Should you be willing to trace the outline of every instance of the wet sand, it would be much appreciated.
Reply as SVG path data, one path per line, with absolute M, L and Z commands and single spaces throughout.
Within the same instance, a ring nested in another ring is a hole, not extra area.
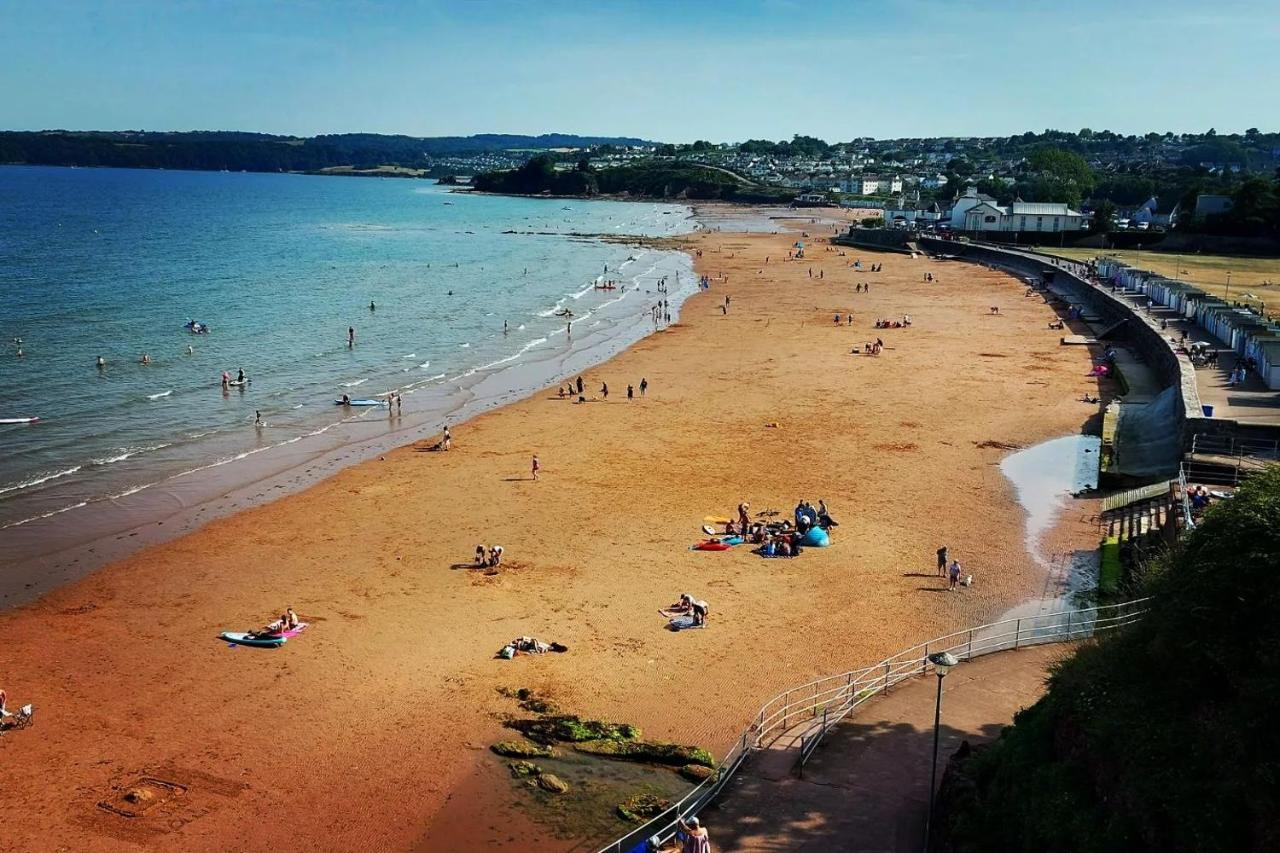
M 23 772 L 0 801 L 7 843 L 21 849 L 136 849 L 135 844 L 203 850 L 261 849 L 285 839 L 312 850 L 365 846 L 476 849 L 502 843 L 556 849 L 533 821 L 490 812 L 482 790 L 507 799 L 505 771 L 484 749 L 505 734 L 500 718 L 512 710 L 497 687 L 532 687 L 549 694 L 569 711 L 634 723 L 649 735 L 723 750 L 764 700 L 794 683 L 875 659 L 929 636 L 992 618 L 1044 587 L 1044 573 L 1024 548 L 1024 515 L 997 464 L 1009 449 L 1077 431 L 1096 409 L 1077 400 L 1096 391 L 1085 347 L 1059 347 L 1050 309 L 1005 274 L 963 264 L 848 249 L 845 257 L 812 239 L 807 260 L 784 260 L 797 235 L 711 233 L 690 238 L 701 273 L 729 276 L 683 306 L 681 322 L 583 375 L 590 403 L 575 405 L 549 389 L 454 428 L 454 450 L 435 454 L 413 445 L 345 470 L 299 494 L 212 523 L 178 540 L 150 548 L 0 618 L 10 704 L 36 703 L 37 726 L 3 736 L 6 764 Z M 828 550 L 809 549 L 797 560 L 764 560 L 741 548 L 725 553 L 691 552 L 704 516 L 729 514 L 740 499 L 788 515 L 799 498 L 825 499 L 840 525 Z M 254 626 L 290 603 L 313 625 L 278 651 L 229 647 L 215 635 Z M 97 804 L 144 776 L 186 788 L 139 819 L 124 819 Z M 685 590 L 710 601 L 713 621 L 705 631 L 670 634 L 656 611 Z M 944 543 L 975 576 L 974 588 L 950 595 L 934 573 L 934 550 Z M 568 654 L 503 661 L 492 655 L 517 633 L 568 644 Z M 507 563 L 495 577 L 463 569 L 478 543 L 504 545 Z M 913 315 L 911 329 L 875 330 L 874 318 Z M 850 354 L 878 336 L 887 346 L 879 357 Z M 1088 525 L 1077 524 L 1064 547 L 1087 547 Z M 855 257 L 885 264 L 878 275 L 849 269 Z M 627 402 L 626 385 L 649 380 L 647 397 Z M 539 482 L 528 478 L 534 452 L 544 466 Z M 852 327 L 831 320 L 850 309 Z

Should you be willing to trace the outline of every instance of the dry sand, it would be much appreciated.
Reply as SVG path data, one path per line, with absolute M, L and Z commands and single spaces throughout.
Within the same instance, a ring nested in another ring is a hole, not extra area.
M 28 850 L 136 849 L 135 844 L 192 850 L 477 848 L 500 842 L 555 848 L 521 812 L 480 808 L 508 796 L 501 769 L 483 749 L 504 735 L 498 716 L 513 709 L 495 688 L 522 685 L 547 691 L 571 711 L 636 723 L 648 734 L 723 750 L 766 698 L 809 677 L 864 664 L 925 637 L 994 617 L 1042 587 L 1044 578 L 1023 547 L 1023 514 L 997 466 L 1007 449 L 1078 431 L 1094 409 L 1076 401 L 1094 385 L 1085 347 L 1059 347 L 1050 309 L 1007 275 L 967 265 L 847 249 L 847 258 L 813 240 L 805 261 L 785 261 L 795 234 L 693 236 L 700 272 L 728 277 L 685 305 L 680 322 L 584 376 L 590 398 L 608 381 L 610 398 L 581 405 L 557 399 L 554 388 L 455 428 L 454 450 L 432 454 L 410 447 L 347 470 L 298 495 L 221 520 L 177 541 L 151 548 L 0 618 L 2 677 L 13 704 L 36 703 L 37 726 L 0 737 L 8 777 L 0 803 L 3 845 Z M 726 553 L 690 552 L 705 514 L 729 514 L 740 500 L 788 515 L 799 498 L 825 499 L 840 525 L 831 548 L 790 560 L 763 560 L 742 547 Z M 214 638 L 223 629 L 244 630 L 291 603 L 314 627 L 279 650 L 232 649 Z M 177 783 L 187 790 L 145 817 L 125 819 L 96 805 L 144 775 Z M 672 635 L 655 611 L 684 590 L 706 598 L 714 609 L 709 629 Z M 934 549 L 945 543 L 978 579 L 975 588 L 948 595 L 934 574 Z M 507 639 L 526 633 L 568 644 L 569 654 L 501 661 L 492 656 Z M 505 545 L 507 563 L 496 577 L 464 570 L 478 543 Z M 910 329 L 877 331 L 872 320 L 907 313 L 915 320 Z M 887 346 L 880 357 L 849 354 L 879 335 Z M 853 258 L 885 263 L 879 275 L 851 270 Z M 647 397 L 627 402 L 625 386 L 649 379 Z M 1091 532 L 1079 524 L 1066 541 L 1088 547 Z M 540 481 L 527 478 L 534 452 L 544 465 Z M 850 309 L 857 315 L 852 328 L 831 319 Z

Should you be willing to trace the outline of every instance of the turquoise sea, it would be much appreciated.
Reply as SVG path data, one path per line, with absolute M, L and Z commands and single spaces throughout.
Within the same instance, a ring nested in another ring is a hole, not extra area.
M 594 235 L 668 235 L 693 230 L 692 211 L 682 205 L 473 196 L 419 181 L 264 174 L 0 167 L 0 418 L 40 417 L 29 425 L 0 425 L 0 561 L 22 561 L 135 527 L 352 448 L 343 458 L 358 458 L 419 437 L 599 361 L 654 329 L 650 308 L 661 297 L 676 305 L 696 287 L 686 255 L 607 242 Z M 390 417 L 386 408 L 346 409 L 333 404 L 339 396 L 372 397 L 397 388 L 403 393 L 403 415 Z M 242 390 L 221 388 L 221 373 L 243 370 L 252 382 Z M 193 335 L 183 327 L 190 319 L 209 325 L 209 335 Z M 594 288 L 603 279 L 619 281 L 616 291 Z M 655 291 L 666 276 L 668 295 Z

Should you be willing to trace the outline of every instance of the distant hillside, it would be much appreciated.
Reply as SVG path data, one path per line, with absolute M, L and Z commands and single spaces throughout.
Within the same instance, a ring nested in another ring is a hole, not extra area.
M 622 195 L 651 198 L 768 202 L 791 201 L 794 191 L 756 186 L 725 170 L 697 165 L 651 160 L 597 170 L 584 160 L 574 170 L 557 170 L 554 158 L 539 154 L 517 169 L 492 171 L 475 176 L 473 182 L 476 189 L 483 192 L 530 195 L 545 194 L 571 196 Z
M 621 137 L 587 137 L 564 134 L 546 134 L 539 136 L 486 134 L 464 137 L 418 137 L 371 134 L 335 134 L 307 138 L 229 131 L 201 131 L 178 133 L 131 131 L 58 131 L 0 132 L 0 163 L 10 164 L 250 171 L 310 171 L 343 166 L 365 169 L 388 165 L 419 169 L 430 168 L 432 158 L 487 154 L 513 149 L 540 150 L 563 147 L 578 148 L 596 145 L 650 145 L 644 140 Z

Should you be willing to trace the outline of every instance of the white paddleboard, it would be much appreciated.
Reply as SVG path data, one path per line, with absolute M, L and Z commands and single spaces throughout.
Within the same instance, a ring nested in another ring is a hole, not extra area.
M 0 418 L 0 424 L 18 424 L 33 423 L 39 421 L 40 417 L 26 417 L 24 418 Z

